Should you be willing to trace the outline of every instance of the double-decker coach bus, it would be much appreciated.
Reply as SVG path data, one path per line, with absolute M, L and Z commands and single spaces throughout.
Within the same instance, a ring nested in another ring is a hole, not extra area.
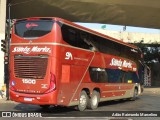
M 113 100 L 130 98 L 130 99 L 134 100 L 142 93 L 143 73 L 143 57 L 141 51 L 136 46 L 119 41 L 113 38 L 99 33 L 63 19 L 54 17 L 55 18 L 29 18 L 17 20 L 13 26 L 10 50 L 10 96 L 11 100 L 22 103 L 31 104 L 36 104 L 42 107 L 48 107 L 51 105 L 76 106 L 81 111 L 85 110 L 86 108 L 93 109 L 97 108 L 99 102 Z

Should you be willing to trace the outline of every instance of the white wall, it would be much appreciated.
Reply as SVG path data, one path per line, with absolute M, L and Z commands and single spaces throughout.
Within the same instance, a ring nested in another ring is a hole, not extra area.
M 2 39 L 5 39 L 5 30 L 6 16 L 6 0 L 0 0 L 0 43 Z M 4 54 L 1 50 L 0 48 L 0 89 L 1 87 L 4 83 Z
M 160 34 L 143 33 L 129 32 L 123 32 L 115 31 L 100 29 L 92 29 L 94 30 L 101 33 L 108 35 L 119 40 L 121 40 L 125 42 L 135 43 L 139 42 L 143 39 L 144 42 L 142 43 L 149 43 L 147 44 L 156 43 L 160 44 Z

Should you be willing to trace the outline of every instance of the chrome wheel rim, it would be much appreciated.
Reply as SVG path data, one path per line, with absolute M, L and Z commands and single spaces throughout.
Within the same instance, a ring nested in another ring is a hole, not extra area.
M 92 103 L 94 107 L 95 105 L 96 107 L 97 103 L 98 100 L 96 95 L 94 95 L 92 99 Z
M 84 107 L 86 106 L 86 102 L 87 100 L 85 95 L 82 95 L 80 98 L 80 104 L 83 108 Z

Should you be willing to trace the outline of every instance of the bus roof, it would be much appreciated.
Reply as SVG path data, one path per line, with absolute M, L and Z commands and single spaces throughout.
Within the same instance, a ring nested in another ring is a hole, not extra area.
M 110 40 L 114 42 L 116 42 L 120 44 L 122 44 L 129 47 L 136 49 L 138 49 L 138 47 L 134 45 L 127 43 L 124 42 L 117 39 L 101 33 L 95 31 L 85 27 L 81 26 L 77 24 L 61 18 L 55 17 L 32 17 L 28 18 L 24 18 L 16 20 L 16 21 L 31 20 L 40 20 L 38 19 L 47 20 L 53 20 L 62 22 L 63 24 L 67 24 L 68 25 L 76 28 L 89 33 L 94 34 L 100 37 L 102 37 Z

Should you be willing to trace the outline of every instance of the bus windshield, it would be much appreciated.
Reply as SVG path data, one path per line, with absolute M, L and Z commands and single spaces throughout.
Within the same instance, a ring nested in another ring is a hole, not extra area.
M 35 38 L 43 36 L 49 33 L 50 32 L 51 32 L 53 25 L 53 20 L 27 20 L 23 21 L 20 21 L 15 24 L 15 34 L 19 36 L 19 37 L 28 38 Z

